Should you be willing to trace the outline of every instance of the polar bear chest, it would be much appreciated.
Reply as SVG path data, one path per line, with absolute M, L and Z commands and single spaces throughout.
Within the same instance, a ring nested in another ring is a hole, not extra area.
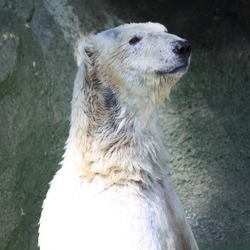
M 106 249 L 112 250 L 115 249 L 135 249 L 149 249 L 151 250 L 166 249 L 167 236 L 172 237 L 168 233 L 169 222 L 166 215 L 166 210 L 160 196 L 150 191 L 142 190 L 135 185 L 118 185 L 102 190 L 97 183 L 89 184 L 79 179 L 75 176 L 61 169 L 55 177 L 51 184 L 51 187 L 44 202 L 44 207 L 41 219 L 40 234 L 41 249 L 62 250 L 71 249 L 78 250 L 89 249 L 87 250 Z M 46 237 L 46 241 L 42 239 Z

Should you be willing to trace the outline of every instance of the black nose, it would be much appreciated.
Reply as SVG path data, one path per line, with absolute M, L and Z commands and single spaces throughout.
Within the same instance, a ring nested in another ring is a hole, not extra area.
M 176 54 L 189 57 L 191 53 L 191 47 L 188 41 L 186 40 L 179 40 L 172 42 L 172 51 Z

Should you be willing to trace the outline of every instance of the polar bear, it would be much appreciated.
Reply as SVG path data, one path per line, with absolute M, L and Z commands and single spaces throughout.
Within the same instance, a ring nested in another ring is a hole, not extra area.
M 188 69 L 190 63 L 191 49 L 188 41 L 169 33 L 163 25 L 149 22 L 127 24 L 99 33 L 80 46 L 81 61 L 74 85 L 72 104 L 71 125 L 61 169 L 57 173 L 50 184 L 50 188 L 44 201 L 40 220 L 39 237 L 40 250 L 194 250 L 198 248 L 177 195 L 167 175 L 168 156 L 162 141 L 162 135 L 157 122 L 157 110 L 169 93 L 171 88 Z

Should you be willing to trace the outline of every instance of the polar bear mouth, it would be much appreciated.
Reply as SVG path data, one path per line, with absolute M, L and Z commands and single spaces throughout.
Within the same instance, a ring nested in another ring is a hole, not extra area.
M 177 65 L 179 66 L 168 68 L 170 69 L 158 70 L 157 69 L 156 74 L 161 75 L 168 75 L 183 74 L 187 72 L 189 65 L 188 63 L 184 63 L 186 64 Z
M 184 64 L 182 65 L 181 65 L 177 67 L 176 67 L 168 72 L 171 74 L 180 73 L 182 72 L 186 72 L 188 68 L 189 65 L 188 64 Z

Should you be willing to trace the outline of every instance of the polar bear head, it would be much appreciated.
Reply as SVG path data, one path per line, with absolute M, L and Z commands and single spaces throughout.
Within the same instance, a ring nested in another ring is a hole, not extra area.
M 168 94 L 171 88 L 174 84 L 183 74 L 187 72 L 190 62 L 191 48 L 187 40 L 181 38 L 175 35 L 168 33 L 167 28 L 160 24 L 148 22 L 150 23 L 134 23 L 122 25 L 112 29 L 104 31 L 94 36 L 85 43 L 81 49 L 82 60 L 87 63 L 88 67 L 87 71 L 91 73 L 100 82 L 110 85 L 112 89 L 118 91 L 120 96 L 124 96 L 125 100 L 129 96 L 135 96 L 144 98 L 154 102 L 164 99 Z

